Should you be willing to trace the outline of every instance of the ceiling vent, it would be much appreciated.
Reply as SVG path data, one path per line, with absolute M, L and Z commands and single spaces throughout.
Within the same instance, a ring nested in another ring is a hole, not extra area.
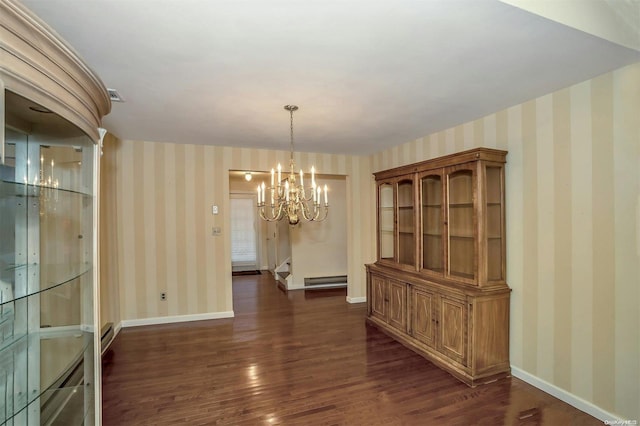
M 112 102 L 124 102 L 124 100 L 121 96 L 117 91 L 118 90 L 114 89 L 107 88 L 107 91 Z

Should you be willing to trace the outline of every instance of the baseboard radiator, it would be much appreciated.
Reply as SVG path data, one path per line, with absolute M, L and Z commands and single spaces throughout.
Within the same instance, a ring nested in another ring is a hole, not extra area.
M 108 322 L 102 327 L 101 332 L 101 354 L 103 354 L 110 344 L 114 337 L 114 330 L 112 322 Z
M 338 276 L 312 277 L 304 278 L 304 285 L 305 289 L 335 288 L 347 287 L 347 275 L 342 275 Z

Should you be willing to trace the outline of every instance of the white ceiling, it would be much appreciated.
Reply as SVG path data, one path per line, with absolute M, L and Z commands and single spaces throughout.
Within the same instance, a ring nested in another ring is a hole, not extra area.
M 121 139 L 203 144 L 289 150 L 289 116 L 282 106 L 293 103 L 301 106 L 294 116 L 296 151 L 356 154 L 372 153 L 480 117 L 640 60 L 640 53 L 495 0 L 399 0 L 395 1 L 333 0 L 26 0 L 22 1 L 67 40 L 102 79 L 107 87 L 117 89 L 126 102 L 113 104 L 112 112 L 104 118 L 104 127 Z

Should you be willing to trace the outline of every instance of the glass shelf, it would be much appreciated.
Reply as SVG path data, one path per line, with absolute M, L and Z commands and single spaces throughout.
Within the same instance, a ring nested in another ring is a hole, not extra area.
M 71 329 L 66 326 L 64 330 L 45 330 L 38 332 L 33 332 L 18 339 L 3 351 L 0 357 L 0 392 L 5 393 L 0 395 L 0 422 L 8 421 L 32 404 L 37 403 L 39 412 L 42 399 L 48 400 L 54 395 L 60 393 L 68 393 L 84 388 L 76 383 L 69 383 L 70 387 L 65 387 L 66 380 L 83 360 L 85 356 L 92 356 L 93 346 L 93 333 L 81 331 L 79 327 Z M 16 365 L 27 365 L 28 360 L 40 359 L 39 389 L 27 389 L 26 381 L 16 382 L 13 373 L 16 369 Z M 20 388 L 25 390 L 16 392 Z
M 473 203 L 451 203 L 447 205 L 451 208 L 471 208 L 473 207 Z
M 443 234 L 439 233 L 434 233 L 424 232 L 423 234 L 424 236 L 433 237 L 442 237 Z
M 60 188 L 55 188 L 47 186 L 36 185 L 2 180 L 0 183 L 0 198 L 17 197 L 33 197 L 37 198 L 41 196 L 45 196 L 51 194 L 69 194 L 92 198 L 92 194 L 88 193 Z
M 473 239 L 476 238 L 472 235 L 449 235 L 449 238 L 462 239 Z
M 19 265 L 10 267 L 0 271 L 0 280 L 11 285 L 12 295 L 4 300 L 5 294 L 0 302 L 0 306 L 27 297 L 34 295 L 71 282 L 90 272 L 93 266 L 89 263 L 68 263 L 66 264 L 41 264 Z M 27 286 L 28 290 L 24 293 L 24 289 L 19 290 L 16 295 L 15 280 L 16 275 L 23 274 L 28 277 L 39 275 L 39 283 L 29 282 Z

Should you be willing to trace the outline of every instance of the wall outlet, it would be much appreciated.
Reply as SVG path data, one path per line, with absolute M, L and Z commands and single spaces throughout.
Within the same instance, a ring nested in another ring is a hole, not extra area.
M 160 295 L 160 300 L 165 301 L 166 301 L 166 292 L 161 292 Z

